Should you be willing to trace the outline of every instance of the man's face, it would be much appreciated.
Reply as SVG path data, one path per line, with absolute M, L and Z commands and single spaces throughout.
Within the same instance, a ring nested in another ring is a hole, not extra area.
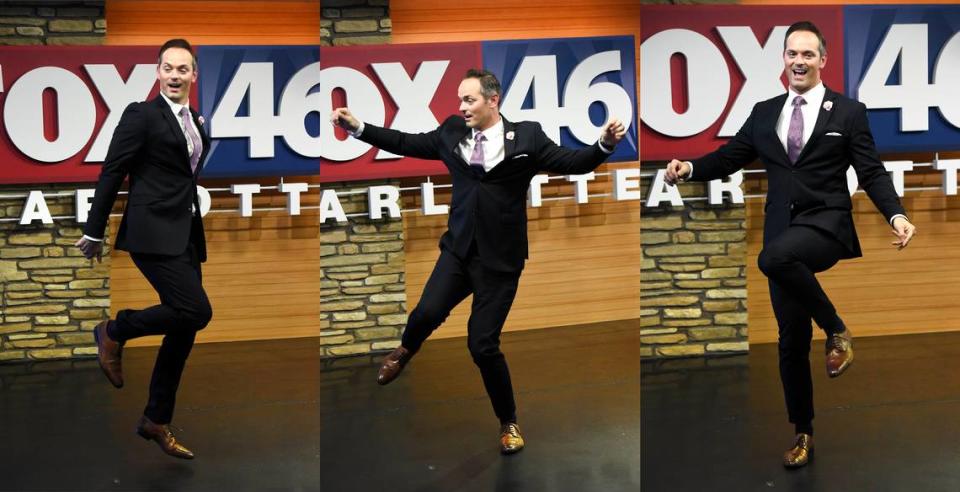
M 187 104 L 192 83 L 197 80 L 197 73 L 193 67 L 193 57 L 187 49 L 173 47 L 164 51 L 157 69 L 157 77 L 160 83 L 160 89 L 169 99 L 178 104 Z
M 817 85 L 820 81 L 820 70 L 826 66 L 826 56 L 820 52 L 819 39 L 815 33 L 807 31 L 794 31 L 787 39 L 784 54 L 785 73 L 791 87 L 796 92 L 802 94 Z
M 485 98 L 481 92 L 482 87 L 479 79 L 475 78 L 466 78 L 460 84 L 458 90 L 458 97 L 460 101 L 459 109 L 465 118 L 467 126 L 481 131 L 485 130 L 494 124 L 499 113 L 498 109 L 499 95 L 494 95 L 489 98 Z

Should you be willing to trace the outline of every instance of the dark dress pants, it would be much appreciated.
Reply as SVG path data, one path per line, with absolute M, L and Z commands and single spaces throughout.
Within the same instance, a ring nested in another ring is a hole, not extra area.
M 826 232 L 807 226 L 792 226 L 765 245 L 759 256 L 759 267 L 768 278 L 771 302 L 779 326 L 779 368 L 790 423 L 810 426 L 814 416 L 812 379 L 810 371 L 809 355 L 812 332 L 811 320 L 815 320 L 820 328 L 829 334 L 842 332 L 845 328 L 834 307 L 816 278 L 814 274 L 827 270 L 845 256 L 847 250 L 840 242 Z
M 501 423 L 516 422 L 516 409 L 509 371 L 504 355 L 499 348 L 501 331 L 516 294 L 520 272 L 498 272 L 484 267 L 476 253 L 476 248 L 472 248 L 467 257 L 462 259 L 443 249 L 433 271 L 425 286 L 421 299 L 410 315 L 402 339 L 403 346 L 409 350 L 416 352 L 433 331 L 442 324 L 452 310 L 470 294 L 474 295 L 468 325 L 468 347 L 474 362 L 478 367 L 495 413 Z
M 212 317 L 212 309 L 201 282 L 201 266 L 195 245 L 191 242 L 184 253 L 176 256 L 131 253 L 132 260 L 159 295 L 160 303 L 142 310 L 128 309 L 119 311 L 111 337 L 122 343 L 128 340 L 148 335 L 164 335 L 157 357 L 150 384 L 149 399 L 143 414 L 155 423 L 168 424 L 172 419 L 177 391 L 185 364 L 194 343 L 196 332 L 205 327 Z

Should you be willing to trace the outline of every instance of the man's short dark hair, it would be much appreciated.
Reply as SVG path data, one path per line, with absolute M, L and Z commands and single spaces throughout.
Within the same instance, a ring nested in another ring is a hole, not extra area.
M 165 42 L 161 47 L 158 53 L 158 66 L 162 61 L 162 55 L 167 49 L 174 48 L 179 48 L 187 50 L 191 55 L 193 62 L 193 69 L 196 71 L 198 63 L 197 57 L 190 44 L 187 40 L 179 38 L 171 39 Z
M 827 50 L 826 42 L 816 25 L 809 21 L 799 21 L 791 25 L 787 31 L 784 40 L 784 50 L 786 50 L 786 44 L 789 37 L 793 32 L 802 31 L 810 32 L 816 35 L 819 41 L 819 50 L 821 56 L 826 56 Z
M 481 94 L 487 99 L 491 98 L 494 95 L 501 96 L 501 84 L 493 73 L 484 69 L 469 69 L 465 74 L 464 79 L 474 78 L 478 79 L 481 85 Z

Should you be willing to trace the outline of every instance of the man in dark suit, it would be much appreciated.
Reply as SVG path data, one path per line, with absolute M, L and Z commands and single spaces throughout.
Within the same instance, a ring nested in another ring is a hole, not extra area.
M 505 455 L 519 451 L 525 446 L 517 424 L 515 403 L 508 367 L 500 348 L 500 333 L 515 296 L 519 278 L 528 254 L 527 236 L 526 197 L 530 181 L 540 170 L 564 174 L 590 173 L 606 159 L 626 132 L 623 124 L 614 118 L 603 127 L 600 140 L 592 146 L 576 151 L 563 148 L 551 141 L 536 122 L 509 122 L 499 114 L 501 87 L 495 76 L 486 70 L 469 70 L 458 88 L 461 115 L 450 116 L 436 129 L 428 133 L 410 134 L 366 124 L 356 119 L 347 108 L 335 109 L 330 120 L 350 132 L 354 137 L 395 154 L 443 161 L 452 177 L 452 199 L 447 230 L 440 240 L 440 256 L 417 305 L 410 315 L 399 347 L 386 357 L 378 375 L 378 384 L 385 385 L 395 379 L 428 337 L 446 318 L 452 309 L 470 295 L 474 295 L 468 327 L 468 348 L 480 372 L 495 413 L 500 421 L 500 449 Z
M 813 453 L 813 402 L 809 355 L 812 332 L 811 318 L 826 334 L 826 367 L 829 377 L 840 376 L 853 361 L 852 336 L 814 275 L 828 269 L 842 259 L 862 256 L 854 224 L 845 173 L 852 163 L 862 187 L 893 228 L 898 248 L 906 247 L 916 230 L 909 222 L 891 180 L 876 151 L 863 104 L 832 91 L 821 84 L 820 71 L 826 64 L 826 44 L 818 29 L 811 22 L 798 22 L 788 28 L 784 48 L 785 74 L 790 86 L 789 93 L 758 103 L 736 136 L 716 151 L 691 162 L 671 161 L 666 170 L 666 182 L 673 184 L 684 179 L 707 181 L 727 176 L 759 158 L 766 168 L 768 179 L 763 248 L 757 263 L 768 279 L 772 304 L 778 324 L 780 371 L 790 423 L 796 425 L 795 445 L 783 455 L 785 467 L 805 466 Z
M 210 145 L 198 114 L 189 108 L 190 88 L 197 78 L 197 61 L 189 42 L 174 38 L 160 48 L 157 72 L 161 95 L 151 101 L 130 104 L 125 110 L 115 131 L 99 178 L 84 234 L 77 244 L 87 258 L 101 258 L 104 233 L 113 204 L 124 179 L 129 177 L 129 195 L 115 242 L 116 249 L 128 251 L 135 264 L 159 295 L 160 304 L 142 310 L 128 309 L 119 311 L 116 320 L 103 321 L 94 330 L 100 366 L 111 383 L 118 388 L 123 386 L 121 359 L 123 345 L 127 340 L 148 335 L 164 335 L 151 379 L 149 400 L 136 431 L 143 438 L 157 442 L 163 451 L 176 458 L 193 459 L 193 453 L 177 441 L 170 429 L 177 391 L 186 360 L 194 343 L 196 332 L 206 326 L 212 316 L 212 309 L 201 282 L 201 263 L 206 260 L 205 240 L 196 188 L 199 172 Z

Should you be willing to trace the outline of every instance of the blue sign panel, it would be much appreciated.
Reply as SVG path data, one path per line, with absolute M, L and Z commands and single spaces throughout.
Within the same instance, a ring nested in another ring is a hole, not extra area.
M 846 61 L 846 94 L 867 105 L 869 121 L 879 152 L 960 150 L 960 26 L 960 6 L 940 5 L 890 5 L 886 6 L 844 6 L 845 32 L 844 46 Z
M 206 129 L 214 141 L 203 172 L 205 178 L 269 175 L 314 175 L 319 173 L 319 140 L 320 118 L 319 89 L 320 73 L 318 48 L 307 46 L 204 46 L 199 48 L 200 104 L 201 114 L 206 115 Z
M 482 49 L 484 66 L 498 77 L 504 89 L 501 111 L 508 120 L 515 121 L 527 120 L 539 122 L 548 136 L 561 145 L 572 148 L 581 148 L 597 142 L 603 124 L 614 116 L 628 125 L 628 133 L 610 158 L 614 161 L 638 160 L 636 104 L 636 62 L 633 36 L 611 37 L 524 40 L 483 42 Z

